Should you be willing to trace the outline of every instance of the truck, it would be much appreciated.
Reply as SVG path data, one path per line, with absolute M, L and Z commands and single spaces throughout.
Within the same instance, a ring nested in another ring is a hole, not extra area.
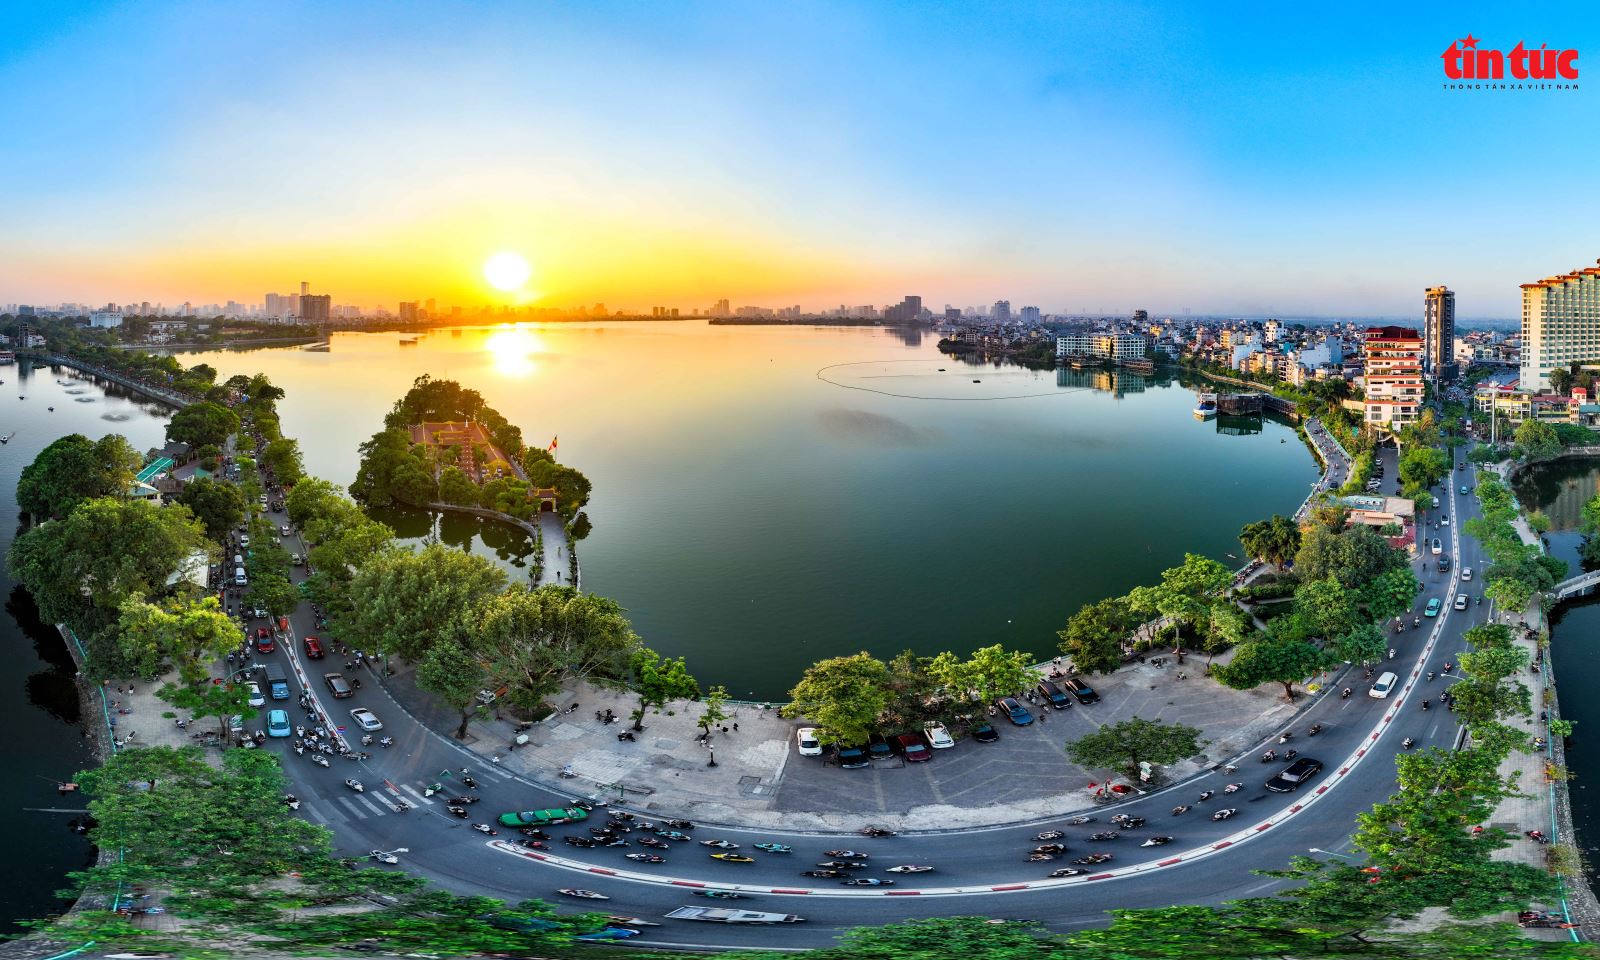
M 287 700 L 290 696 L 290 689 L 284 669 L 279 663 L 269 662 L 264 665 L 264 673 L 268 686 L 270 698 L 274 700 Z
M 665 915 L 668 918 L 723 923 L 752 923 L 756 924 L 801 922 L 805 919 L 797 915 L 710 907 L 685 906 L 677 908 Z

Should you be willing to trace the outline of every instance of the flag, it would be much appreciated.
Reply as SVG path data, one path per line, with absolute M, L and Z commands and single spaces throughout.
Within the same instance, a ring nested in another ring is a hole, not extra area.
M 558 437 L 553 437 L 547 448 L 547 452 L 553 453 L 557 452 L 558 442 Z

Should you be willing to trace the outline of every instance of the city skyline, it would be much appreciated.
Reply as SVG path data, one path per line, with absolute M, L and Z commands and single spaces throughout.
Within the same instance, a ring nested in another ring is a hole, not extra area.
M 1453 7 L 1450 17 L 1384 8 L 1380 32 L 1359 12 L 1275 11 L 1268 25 L 1245 26 L 1184 7 L 1114 3 L 1074 8 L 977 5 L 959 10 L 834 5 L 813 13 L 717 3 L 682 12 L 599 3 L 576 11 L 486 3 L 467 24 L 421 5 L 50 6 L 8 10 L 1 74 L 12 94 L 0 112 L 13 135 L 0 152 L 11 229 L 0 247 L 0 301 L 226 302 L 284 290 L 312 266 L 335 301 L 367 307 L 433 298 L 442 303 L 567 307 L 597 302 L 703 308 L 717 299 L 774 306 L 894 303 L 905 290 L 921 290 L 928 302 L 1037 304 L 1046 311 L 1273 316 L 1418 316 L 1426 287 L 1450 286 L 1463 319 L 1518 317 L 1521 282 L 1592 260 L 1592 201 L 1579 192 L 1531 231 L 1525 184 L 1577 182 L 1592 134 L 1567 122 L 1584 91 L 1444 91 L 1440 54 L 1469 31 L 1504 50 L 1520 41 L 1581 50 L 1595 31 L 1576 8 Z M 500 294 L 483 281 L 483 263 L 506 250 L 527 258 L 533 274 L 524 289 Z M 1556 123 L 1576 140 L 1561 151 L 1533 151 L 1489 131 Z

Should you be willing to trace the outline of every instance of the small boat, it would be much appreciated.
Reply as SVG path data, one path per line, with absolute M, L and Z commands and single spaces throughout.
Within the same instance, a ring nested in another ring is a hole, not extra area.
M 52 406 L 47 406 L 47 411 L 53 412 L 55 408 Z
M 975 379 L 971 382 L 978 384 L 982 382 L 980 379 Z
M 4 444 L 9 443 L 10 440 L 15 437 L 16 433 L 12 431 L 12 433 L 0 439 L 0 444 Z
M 1213 393 L 1201 393 L 1193 412 L 1197 418 L 1205 419 L 1217 414 L 1217 395 Z

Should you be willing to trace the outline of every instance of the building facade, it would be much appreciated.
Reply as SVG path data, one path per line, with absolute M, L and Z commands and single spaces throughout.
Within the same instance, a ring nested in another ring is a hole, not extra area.
M 305 294 L 299 297 L 299 317 L 303 322 L 324 324 L 329 322 L 331 310 L 331 296 L 326 294 L 318 295 Z
M 1144 359 L 1149 341 L 1142 335 L 1123 333 L 1111 334 L 1072 334 L 1057 338 L 1056 356 L 1063 357 L 1075 355 L 1107 358 L 1117 360 Z
M 1435 382 L 1447 382 L 1454 379 L 1456 368 L 1454 361 L 1455 339 L 1455 294 L 1444 285 L 1425 289 L 1424 359 L 1424 374 Z
M 121 312 L 107 311 L 97 311 L 90 314 L 89 323 L 90 328 L 118 328 L 123 324 L 124 316 Z
M 1522 285 L 1521 385 L 1528 389 L 1545 392 L 1551 388 L 1549 374 L 1551 370 L 1600 358 L 1600 265 L 1578 270 Z
M 1367 328 L 1364 335 L 1365 385 L 1364 422 L 1369 425 L 1397 427 L 1416 421 L 1420 414 L 1424 396 L 1422 365 L 1423 338 L 1415 329 L 1393 326 Z

